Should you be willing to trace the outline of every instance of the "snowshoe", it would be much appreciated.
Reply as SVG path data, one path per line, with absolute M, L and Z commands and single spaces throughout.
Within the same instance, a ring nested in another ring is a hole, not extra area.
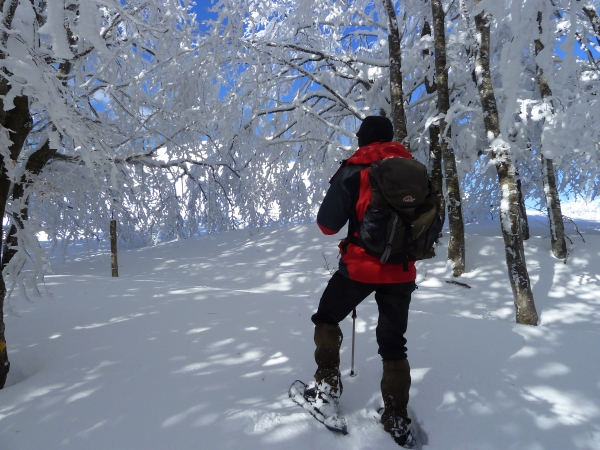
M 345 435 L 348 434 L 346 421 L 344 417 L 338 416 L 337 405 L 337 398 L 331 397 L 325 392 L 318 389 L 316 384 L 312 383 L 308 386 L 300 380 L 296 380 L 291 386 L 289 390 L 289 395 L 290 399 L 310 413 L 313 417 L 327 428 L 332 431 L 341 433 Z

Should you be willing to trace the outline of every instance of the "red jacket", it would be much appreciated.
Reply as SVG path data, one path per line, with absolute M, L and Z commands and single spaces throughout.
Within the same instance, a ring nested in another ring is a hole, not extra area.
M 368 166 L 374 162 L 389 157 L 399 157 L 412 158 L 411 154 L 400 144 L 396 142 L 377 142 L 360 148 L 347 160 L 341 166 L 330 181 L 331 185 L 322 203 L 317 216 L 317 223 L 323 233 L 329 235 L 336 234 L 349 221 L 348 234 L 358 236 L 357 229 L 358 223 L 362 221 L 365 212 L 371 200 L 371 191 L 369 185 Z M 340 272 L 355 281 L 378 284 L 385 283 L 397 283 L 410 282 L 416 280 L 416 270 L 413 262 L 409 262 L 408 271 L 404 271 L 402 265 L 390 264 L 382 264 L 378 258 L 370 255 L 362 248 L 352 243 L 347 243 L 342 247 L 339 268 Z

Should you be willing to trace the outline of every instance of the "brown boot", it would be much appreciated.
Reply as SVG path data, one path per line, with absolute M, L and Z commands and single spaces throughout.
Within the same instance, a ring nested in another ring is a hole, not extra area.
M 317 370 L 315 374 L 316 388 L 326 394 L 337 404 L 343 389 L 339 368 L 340 362 L 340 357 L 339 352 L 343 337 L 341 330 L 338 325 L 322 323 L 315 326 L 314 341 L 316 345 L 315 356 L 315 360 L 317 364 Z
M 409 362 L 406 359 L 402 360 L 383 360 L 383 374 L 381 382 L 381 389 L 384 405 L 384 410 L 382 414 L 381 421 L 385 429 L 400 446 L 410 445 L 412 438 L 410 431 L 410 426 L 411 420 L 408 416 L 407 411 L 407 407 L 409 399 L 409 389 L 411 384 L 410 369 Z

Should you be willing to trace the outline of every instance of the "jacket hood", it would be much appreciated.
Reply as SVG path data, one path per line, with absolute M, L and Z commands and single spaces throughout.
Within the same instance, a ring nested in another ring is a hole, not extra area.
M 343 161 L 339 169 L 330 179 L 330 183 L 338 172 L 344 167 L 348 165 L 369 165 L 380 160 L 391 157 L 402 157 L 412 159 L 412 156 L 403 145 L 397 142 L 374 142 L 374 143 L 361 147 L 351 156 L 347 160 Z

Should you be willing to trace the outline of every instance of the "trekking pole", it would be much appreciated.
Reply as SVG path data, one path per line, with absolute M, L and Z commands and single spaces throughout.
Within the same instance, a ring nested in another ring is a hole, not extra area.
M 352 343 L 351 364 L 351 369 L 350 376 L 355 378 L 356 374 L 354 369 L 355 341 L 355 326 L 357 314 L 356 312 L 356 308 L 354 308 L 352 317 L 353 321 L 352 334 Z

